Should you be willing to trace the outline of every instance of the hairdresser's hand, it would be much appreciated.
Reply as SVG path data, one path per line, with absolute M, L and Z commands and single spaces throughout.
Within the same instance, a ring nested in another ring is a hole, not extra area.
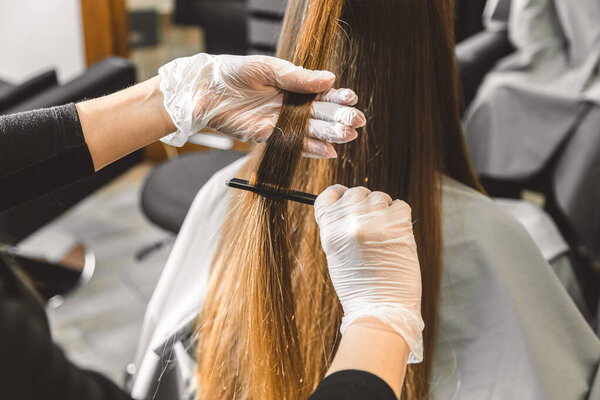
M 342 333 L 352 323 L 363 317 L 375 317 L 403 336 L 411 350 L 409 362 L 422 361 L 422 331 L 424 326 L 421 316 L 421 277 L 416 245 L 412 230 L 411 209 L 405 202 L 391 199 L 386 193 L 372 192 L 362 186 L 350 189 L 340 185 L 334 185 L 325 190 L 315 201 L 315 216 L 320 229 L 321 243 L 327 258 L 330 276 L 344 311 L 341 329 Z
M 351 89 L 332 90 L 335 77 L 331 72 L 306 70 L 281 59 L 265 56 L 252 56 L 210 55 L 202 53 L 191 57 L 177 59 L 160 68 L 161 83 L 160 88 L 165 98 L 164 105 L 178 131 L 162 141 L 178 146 L 183 145 L 189 136 L 203 130 L 213 130 L 243 141 L 263 142 L 272 134 L 282 103 L 283 91 L 320 94 L 313 106 L 313 115 L 309 127 L 310 138 L 305 144 L 305 154 L 322 157 L 336 157 L 335 150 L 326 142 L 341 143 L 350 141 L 358 137 L 355 128 L 364 126 L 366 121 L 362 112 L 349 106 L 356 104 L 357 96 Z

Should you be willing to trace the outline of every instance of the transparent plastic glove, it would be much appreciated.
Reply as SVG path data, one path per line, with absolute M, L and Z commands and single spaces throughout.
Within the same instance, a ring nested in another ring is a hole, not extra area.
M 421 277 L 416 245 L 412 230 L 410 207 L 405 202 L 398 200 L 393 201 L 386 193 L 372 192 L 362 186 L 350 189 L 340 185 L 333 185 L 319 195 L 315 203 L 315 216 L 320 229 L 321 244 L 326 255 L 331 279 L 344 311 L 341 327 L 341 333 L 358 318 L 365 316 L 378 318 L 403 337 L 411 350 L 408 363 L 422 362 L 423 352 L 422 331 L 424 327 L 421 315 Z
M 330 72 L 307 70 L 281 59 L 265 56 L 249 56 L 211 55 L 202 53 L 191 57 L 177 59 L 158 69 L 161 80 L 160 88 L 163 94 L 165 107 L 177 128 L 176 132 L 162 139 L 166 143 L 177 146 L 182 146 L 190 135 L 206 130 L 213 130 L 242 141 L 264 142 L 271 134 L 275 126 L 283 100 L 283 91 L 320 94 L 313 104 L 312 118 L 309 124 L 310 138 L 306 141 L 304 150 L 307 155 L 330 158 L 337 155 L 329 143 L 344 143 L 357 138 L 356 128 L 364 126 L 366 121 L 363 113 L 350 106 L 356 104 L 357 96 L 351 89 L 331 89 L 336 76 Z

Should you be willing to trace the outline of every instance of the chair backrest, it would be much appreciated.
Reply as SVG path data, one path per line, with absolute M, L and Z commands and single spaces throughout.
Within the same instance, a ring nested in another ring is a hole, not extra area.
M 42 73 L 18 85 L 12 85 L 4 83 L 0 92 L 0 115 L 4 111 L 16 106 L 38 95 L 46 90 L 58 85 L 56 71 L 52 70 Z
M 483 22 L 483 14 L 487 0 L 456 0 L 455 7 L 456 7 L 455 24 L 455 42 L 458 43 L 484 29 Z
M 287 0 L 249 0 L 248 5 L 249 14 L 248 19 L 248 54 L 259 54 L 274 55 L 281 30 L 283 17 L 287 4 Z

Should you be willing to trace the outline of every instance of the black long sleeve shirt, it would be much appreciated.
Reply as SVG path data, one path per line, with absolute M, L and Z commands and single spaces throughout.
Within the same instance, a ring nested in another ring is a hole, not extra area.
M 59 400 L 110 400 L 131 399 L 125 392 L 112 382 L 99 374 L 79 368 L 67 359 L 61 349 L 52 342 L 49 326 L 43 304 L 20 274 L 18 267 L 8 255 L 0 253 L 0 389 L 0 398 L 15 400 Z M 94 167 L 83 133 L 75 105 L 69 105 L 0 117 L 0 212 L 94 174 Z M 360 399 L 387 400 L 395 399 L 394 393 L 386 383 L 376 376 L 363 371 L 348 370 L 333 374 L 322 381 L 310 398 L 311 400 L 338 399 L 356 400 Z

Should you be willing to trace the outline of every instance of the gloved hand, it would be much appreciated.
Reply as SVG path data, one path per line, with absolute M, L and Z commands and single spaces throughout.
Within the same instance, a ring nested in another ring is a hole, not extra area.
M 304 150 L 307 155 L 330 158 L 336 156 L 335 149 L 326 142 L 345 143 L 358 137 L 355 128 L 365 126 L 366 120 L 362 112 L 349 106 L 356 104 L 357 96 L 351 89 L 331 89 L 336 76 L 330 72 L 306 70 L 281 59 L 265 56 L 250 56 L 212 55 L 201 53 L 191 57 L 177 59 L 158 69 L 161 80 L 160 88 L 163 94 L 165 108 L 177 128 L 176 132 L 162 139 L 166 143 L 178 146 L 183 145 L 189 136 L 208 128 L 239 140 L 261 142 L 267 140 L 274 128 L 282 105 L 283 91 L 320 94 L 313 104 L 312 118 L 309 124 L 310 138 L 306 141 Z
M 370 316 L 379 319 L 404 338 L 410 349 L 409 364 L 422 361 L 423 353 L 422 332 L 424 325 L 421 315 L 421 277 L 416 245 L 412 230 L 410 207 L 405 202 L 398 200 L 393 201 L 386 193 L 373 192 L 363 187 L 348 189 L 341 185 L 333 185 L 319 195 L 314 204 L 316 220 L 320 229 L 321 244 L 326 255 L 330 276 L 344 311 L 341 327 L 342 334 L 348 326 L 361 317 Z

